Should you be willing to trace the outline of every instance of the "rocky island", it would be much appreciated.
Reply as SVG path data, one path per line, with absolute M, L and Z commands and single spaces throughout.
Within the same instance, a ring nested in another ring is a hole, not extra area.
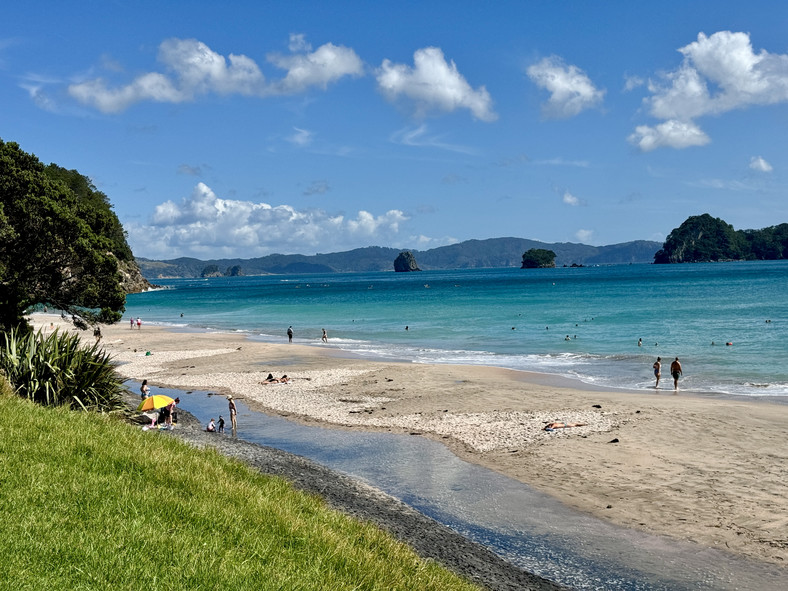
M 410 251 L 402 251 L 394 261 L 394 268 L 395 272 L 404 272 L 421 271 L 417 264 L 415 257 Z

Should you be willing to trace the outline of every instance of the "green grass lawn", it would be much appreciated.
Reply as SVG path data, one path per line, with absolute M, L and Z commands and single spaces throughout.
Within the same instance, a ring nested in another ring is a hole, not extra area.
M 327 507 L 321 499 L 294 490 L 286 481 L 260 474 L 211 450 L 197 450 L 174 438 L 141 431 L 108 416 L 40 406 L 7 393 L 0 393 L 0 558 L 0 589 L 216 589 L 433 590 L 478 589 L 431 561 L 421 559 L 408 548 L 374 526 L 356 521 Z

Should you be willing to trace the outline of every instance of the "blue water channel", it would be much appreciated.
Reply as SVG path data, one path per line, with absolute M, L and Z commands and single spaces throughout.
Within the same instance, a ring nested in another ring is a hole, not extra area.
M 238 399 L 238 438 L 302 456 L 336 471 L 341 472 L 386 493 L 498 554 L 504 559 L 528 571 L 576 590 L 731 590 L 738 589 L 783 590 L 788 588 L 788 570 L 740 559 L 719 551 L 614 526 L 569 508 L 515 480 L 457 458 L 445 446 L 422 437 L 385 433 L 375 433 L 306 426 L 251 410 Z M 227 416 L 227 402 L 224 397 L 196 391 L 187 393 L 173 390 L 168 394 L 181 396 L 180 407 L 206 424 L 211 417 Z

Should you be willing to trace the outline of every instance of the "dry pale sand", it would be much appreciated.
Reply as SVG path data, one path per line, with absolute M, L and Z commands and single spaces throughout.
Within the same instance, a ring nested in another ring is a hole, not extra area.
M 788 556 L 788 404 L 695 396 L 670 390 L 642 392 L 589 390 L 541 375 L 483 367 L 378 362 L 348 358 L 330 347 L 258 343 L 240 334 L 174 332 L 143 325 L 141 330 L 130 330 L 126 323 L 104 328 L 102 344 L 118 362 L 121 375 L 158 386 L 232 393 L 256 409 L 302 421 L 321 421 L 338 427 L 413 433 L 440 440 L 465 460 L 489 467 L 560 499 L 566 504 L 617 524 L 694 542 L 764 561 L 785 565 Z M 587 426 L 548 432 L 542 430 L 546 421 L 588 422 Z M 290 384 L 260 385 L 269 372 L 294 378 Z M 47 329 L 58 317 L 38 315 L 35 323 Z

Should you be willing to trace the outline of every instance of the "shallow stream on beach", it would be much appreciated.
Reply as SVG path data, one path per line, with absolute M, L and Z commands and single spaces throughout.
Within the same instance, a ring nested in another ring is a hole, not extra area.
M 445 446 L 418 436 L 341 430 L 301 425 L 253 411 L 238 400 L 238 438 L 279 449 L 311 459 L 331 469 L 349 475 L 400 500 L 424 514 L 448 526 L 523 569 L 573 589 L 633 590 L 734 589 L 782 590 L 788 588 L 788 570 L 744 560 L 719 551 L 617 527 L 571 509 L 517 481 L 456 458 Z M 172 391 L 181 397 L 181 406 L 204 424 L 221 414 L 226 415 L 226 398 L 201 392 Z

